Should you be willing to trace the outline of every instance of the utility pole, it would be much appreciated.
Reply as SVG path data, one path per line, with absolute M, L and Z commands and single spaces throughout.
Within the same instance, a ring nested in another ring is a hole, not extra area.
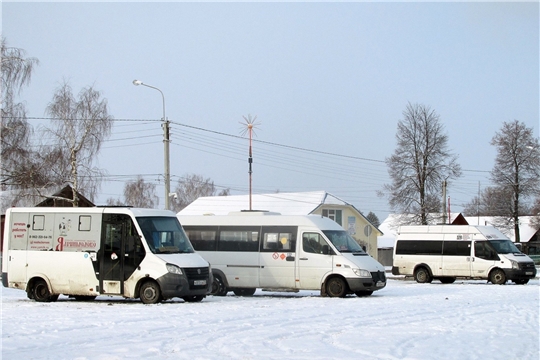
M 445 224 L 446 224 L 447 219 L 446 210 L 446 193 L 447 181 L 445 180 L 443 180 L 442 185 L 442 207 L 443 219 L 442 223 Z

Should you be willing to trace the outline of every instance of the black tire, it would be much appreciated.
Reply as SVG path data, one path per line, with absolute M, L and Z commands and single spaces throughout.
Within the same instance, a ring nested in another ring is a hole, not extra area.
M 492 270 L 489 276 L 489 280 L 494 284 L 500 285 L 501 284 L 505 284 L 506 282 L 506 276 L 503 270 L 499 269 L 496 269 Z
M 195 295 L 193 296 L 189 296 L 183 297 L 183 300 L 186 302 L 199 302 L 203 300 L 205 296 L 203 295 Z
M 373 294 L 373 291 L 358 291 L 354 293 L 359 297 L 362 297 L 369 296 Z
M 75 295 L 74 297 L 76 301 L 83 301 L 83 302 L 87 301 L 91 301 L 95 300 L 96 296 L 82 295 Z
M 452 277 L 445 277 L 438 279 L 442 282 L 440 283 L 447 284 L 451 284 L 455 282 L 456 278 Z
M 234 294 L 237 296 L 251 296 L 255 293 L 256 289 L 254 288 L 236 288 L 238 289 L 233 289 Z
M 210 295 L 217 296 L 226 296 L 227 292 L 228 292 L 226 287 L 222 279 L 219 275 L 214 275 L 211 292 Z
M 424 267 L 421 267 L 417 268 L 414 274 L 414 279 L 419 283 L 431 283 L 433 279 L 432 278 L 428 270 Z
M 335 277 L 328 279 L 326 283 L 326 292 L 329 297 L 345 297 L 347 293 L 347 285 L 343 279 L 339 277 Z
M 514 280 L 515 283 L 519 285 L 524 285 L 528 283 L 529 281 L 529 279 L 521 279 L 517 280 Z
M 58 299 L 58 295 L 51 295 L 50 291 L 46 282 L 42 279 L 35 281 L 33 288 L 33 297 L 35 301 L 40 302 L 50 302 L 55 301 Z
M 162 301 L 162 296 L 160 288 L 158 284 L 154 281 L 147 281 L 141 286 L 140 291 L 140 300 L 145 304 L 154 304 L 158 303 Z

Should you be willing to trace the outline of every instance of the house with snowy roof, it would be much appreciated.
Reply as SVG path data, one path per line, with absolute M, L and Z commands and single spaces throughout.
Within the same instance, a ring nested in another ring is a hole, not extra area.
M 313 191 L 311 192 L 277 193 L 265 194 L 255 194 L 251 196 L 251 210 L 255 210 L 275 212 L 285 215 L 304 215 L 315 214 L 330 218 L 340 224 L 373 258 L 378 259 L 377 244 L 377 238 L 384 234 L 375 226 L 357 209 L 351 204 L 325 191 Z M 236 212 L 250 209 L 250 195 L 230 195 L 228 196 L 220 196 L 200 197 L 178 213 L 182 215 L 226 215 L 232 212 Z

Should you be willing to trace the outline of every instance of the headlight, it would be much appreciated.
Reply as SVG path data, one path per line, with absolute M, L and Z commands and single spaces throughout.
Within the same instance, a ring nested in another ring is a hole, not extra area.
M 355 274 L 360 277 L 371 277 L 371 273 L 369 271 L 361 269 L 354 268 L 352 269 Z
M 510 261 L 512 265 L 512 269 L 519 269 L 519 265 L 517 261 L 511 260 Z
M 178 266 L 170 264 L 166 264 L 166 268 L 169 273 L 181 275 L 183 274 L 181 268 L 178 267 Z

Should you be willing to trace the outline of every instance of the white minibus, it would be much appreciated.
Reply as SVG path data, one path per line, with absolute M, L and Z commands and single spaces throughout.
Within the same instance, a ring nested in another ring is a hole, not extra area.
M 354 293 L 358 296 L 366 296 L 386 286 L 385 268 L 364 251 L 359 245 L 344 229 L 331 219 L 317 215 L 299 216 L 284 216 L 277 213 L 255 211 L 251 212 L 245 211 L 222 216 L 200 216 L 178 215 L 180 221 L 197 252 L 211 264 L 214 280 L 211 294 L 224 296 L 230 289 L 237 295 L 252 296 L 257 288 L 274 291 L 320 290 L 322 296 L 341 297 Z
M 494 284 L 504 284 L 509 280 L 519 284 L 525 284 L 536 275 L 536 270 L 533 260 L 526 255 L 520 252 L 511 240 L 496 228 L 491 226 L 443 225 L 427 226 L 401 226 L 398 231 L 394 251 L 392 274 L 397 275 L 413 276 L 418 283 L 430 283 L 434 278 L 444 283 L 453 283 L 457 278 L 474 279 L 484 279 Z
M 2 286 L 25 290 L 29 298 L 40 302 L 55 301 L 61 293 L 79 300 L 93 300 L 99 295 L 115 295 L 127 298 L 139 298 L 143 303 L 150 304 L 178 296 L 189 302 L 201 301 L 209 292 L 212 281 L 208 262 L 195 252 L 173 211 L 113 207 L 95 208 L 36 208 L 12 208 L 7 210 L 5 221 L 2 272 Z

